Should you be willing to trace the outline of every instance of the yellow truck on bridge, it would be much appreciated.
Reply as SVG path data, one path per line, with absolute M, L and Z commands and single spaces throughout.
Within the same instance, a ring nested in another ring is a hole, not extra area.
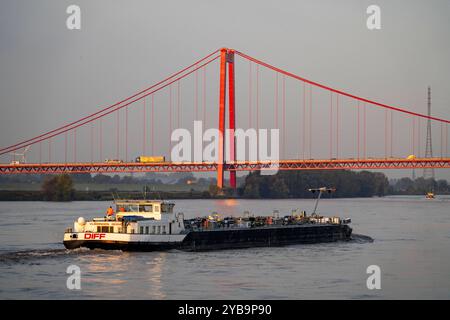
M 165 162 L 165 157 L 163 156 L 140 156 L 136 158 L 136 162 L 141 163 L 158 163 Z

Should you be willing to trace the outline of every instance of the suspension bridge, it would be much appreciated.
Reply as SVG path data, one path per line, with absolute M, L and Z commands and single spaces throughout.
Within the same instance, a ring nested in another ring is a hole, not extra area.
M 308 79 L 274 66 L 237 50 L 221 48 L 153 85 L 109 106 L 102 107 L 93 113 L 49 131 L 0 149 L 0 174 L 112 173 L 147 172 L 217 172 L 217 186 L 224 187 L 224 172 L 229 172 L 230 187 L 236 188 L 236 171 L 271 170 L 400 169 L 450 168 L 450 159 L 448 155 L 448 120 L 367 99 Z M 194 121 L 202 121 L 204 127 L 218 129 L 218 150 L 215 161 L 171 161 L 170 156 L 174 143 L 171 138 L 173 130 L 179 128 L 192 129 Z M 259 159 L 246 160 L 237 157 L 234 133 L 237 128 L 278 129 L 280 133 L 280 160 L 270 161 Z M 434 142 L 438 147 L 434 157 L 425 157 L 425 135 L 428 122 L 432 123 Z M 136 162 L 135 157 L 144 155 L 161 155 L 165 157 L 163 162 L 145 163 Z M 230 131 L 230 139 L 225 139 L 226 129 Z

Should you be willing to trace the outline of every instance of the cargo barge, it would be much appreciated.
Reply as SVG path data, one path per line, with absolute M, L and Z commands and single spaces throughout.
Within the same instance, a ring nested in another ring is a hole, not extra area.
M 115 200 L 115 211 L 111 206 L 105 217 L 97 218 L 87 221 L 81 217 L 74 222 L 73 228 L 66 229 L 63 243 L 66 248 L 71 249 L 82 247 L 129 251 L 153 251 L 175 249 L 187 251 L 196 251 L 241 248 L 279 246 L 294 244 L 328 242 L 347 240 L 351 237 L 352 229 L 349 225 L 351 219 L 342 219 L 338 217 L 326 217 L 316 214 L 317 201 L 313 212 L 308 216 L 305 211 L 293 210 L 290 215 L 281 216 L 276 212 L 269 216 L 252 216 L 247 212 L 241 217 L 221 217 L 217 212 L 208 216 L 189 219 L 185 219 L 183 213 L 174 213 L 174 202 L 160 200 Z M 319 193 L 318 202 L 321 194 L 329 189 L 321 188 L 316 189 Z

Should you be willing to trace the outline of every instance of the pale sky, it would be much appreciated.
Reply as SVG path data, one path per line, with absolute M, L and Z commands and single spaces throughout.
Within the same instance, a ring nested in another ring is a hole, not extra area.
M 310 79 L 360 96 L 426 114 L 426 90 L 428 85 L 432 86 L 434 116 L 450 119 L 450 18 L 450 0 L 421 1 L 401 0 L 391 1 L 333 0 L 283 1 L 209 1 L 86 1 L 78 0 L 30 1 L 1 0 L 0 8 L 0 148 L 34 136 L 94 112 L 144 88 L 215 50 L 224 46 L 236 49 Z M 237 104 L 238 123 L 247 116 L 246 89 L 248 76 L 245 63 L 241 73 L 237 75 Z M 71 3 L 81 7 L 81 30 L 70 31 L 66 27 L 66 9 Z M 381 30 L 368 30 L 366 26 L 366 9 L 371 3 L 381 7 Z M 395 144 L 399 149 L 398 156 L 406 156 L 409 152 L 400 148 L 411 143 L 406 129 L 395 137 Z M 136 137 L 130 144 L 130 157 L 138 155 L 140 143 Z M 266 80 L 261 80 L 261 91 L 273 90 L 270 74 Z M 328 155 L 328 141 L 316 141 L 315 147 Z M 378 140 L 385 140 L 369 130 L 368 135 L 372 135 L 371 146 L 376 145 Z M 208 105 L 215 110 L 215 91 L 208 96 Z M 411 172 L 389 171 L 388 175 L 395 178 Z M 217 114 L 208 112 L 207 121 L 215 123 Z M 318 111 L 315 115 L 316 122 L 329 116 Z M 437 172 L 437 177 L 450 178 L 449 171 Z M 296 103 L 293 95 L 287 98 L 288 108 Z M 353 143 L 342 141 L 342 148 L 350 150 Z M 261 102 L 266 108 L 273 103 L 265 100 L 263 95 Z M 440 132 L 435 128 L 433 139 L 438 140 Z M 296 143 L 296 137 L 290 137 L 287 145 Z M 287 135 L 298 136 L 295 128 Z M 135 114 L 131 121 L 139 121 L 139 114 Z M 422 153 L 426 137 L 422 134 Z M 10 161 L 9 157 L 1 157 L 2 162 Z M 212 68 L 208 71 L 213 79 L 214 72 Z M 440 152 L 436 141 L 435 154 Z M 162 145 L 167 144 L 165 140 L 156 142 Z

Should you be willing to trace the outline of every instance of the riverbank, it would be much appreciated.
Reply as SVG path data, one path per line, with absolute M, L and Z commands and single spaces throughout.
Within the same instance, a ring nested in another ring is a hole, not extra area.
M 211 197 L 207 191 L 165 191 L 161 192 L 147 192 L 146 196 L 147 198 L 180 199 L 210 199 Z M 24 191 L 4 190 L 0 190 L 0 201 L 45 201 L 45 197 L 42 191 Z M 75 191 L 73 195 L 73 201 L 111 201 L 118 194 L 110 191 Z M 143 198 L 143 192 L 133 192 L 126 191 L 118 193 L 121 198 Z
M 154 191 L 146 193 L 146 197 L 156 199 L 160 198 L 167 199 L 233 199 L 237 198 L 244 199 L 250 199 L 244 196 L 234 195 L 219 195 L 213 196 L 207 191 L 198 191 L 192 190 L 190 191 Z M 73 201 L 112 201 L 114 197 L 129 198 L 141 198 L 144 196 L 143 192 L 133 191 L 120 191 L 116 192 L 108 191 L 75 191 Z M 45 197 L 42 191 L 35 190 L 31 191 L 9 190 L 0 190 L 0 201 L 45 201 Z M 419 193 L 415 194 L 401 193 L 385 194 L 385 196 L 408 196 L 412 195 L 417 196 L 424 196 L 424 194 Z M 311 195 L 308 197 L 293 197 L 277 198 L 280 199 L 309 199 L 315 196 Z M 332 198 L 360 198 L 360 196 L 339 196 L 333 195 Z M 448 193 L 443 193 L 439 195 L 448 195 Z M 271 198 L 263 198 L 267 200 Z M 371 198 L 368 196 L 364 198 Z

